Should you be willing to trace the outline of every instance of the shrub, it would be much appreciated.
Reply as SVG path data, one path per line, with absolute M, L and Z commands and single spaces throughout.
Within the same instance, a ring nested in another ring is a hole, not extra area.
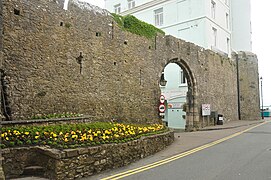
M 145 22 L 141 21 L 132 15 L 122 16 L 112 13 L 112 15 L 114 19 L 118 25 L 120 27 L 124 30 L 126 30 L 132 33 L 149 38 L 153 38 L 154 37 L 158 34 L 156 33 L 166 34 L 160 29 L 159 29 L 152 25 Z
M 167 130 L 163 125 L 156 124 L 150 125 L 139 125 L 112 123 L 104 123 L 98 122 L 100 123 L 74 124 L 55 125 L 45 126 L 17 127 L 9 127 L 1 128 L 1 138 L 2 140 L 0 144 L 0 148 L 13 147 L 25 146 L 42 145 L 47 145 L 51 147 L 59 149 L 70 148 L 74 148 L 86 146 L 93 146 L 101 144 L 112 143 L 118 143 L 125 142 L 140 138 L 142 136 L 152 135 L 163 132 Z

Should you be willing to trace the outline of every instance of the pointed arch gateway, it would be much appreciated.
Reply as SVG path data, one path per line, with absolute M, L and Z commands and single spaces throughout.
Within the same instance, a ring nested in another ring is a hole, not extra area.
M 199 129 L 200 125 L 199 118 L 199 108 L 197 100 L 198 94 L 197 82 L 194 74 L 191 69 L 187 63 L 187 62 L 180 58 L 175 58 L 168 60 L 163 68 L 163 72 L 164 70 L 164 69 L 168 64 L 173 63 L 177 64 L 183 71 L 185 75 L 187 80 L 188 90 L 186 96 L 185 110 L 186 114 L 186 119 L 185 117 L 186 123 L 185 130 L 188 131 L 193 131 L 197 129 Z

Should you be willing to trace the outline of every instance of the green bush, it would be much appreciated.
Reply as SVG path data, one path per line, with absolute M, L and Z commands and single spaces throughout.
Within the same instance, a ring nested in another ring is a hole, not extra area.
M 72 113 L 66 112 L 68 113 L 56 114 L 58 113 L 50 114 L 38 114 L 31 117 L 30 119 L 48 119 L 63 118 L 68 118 L 77 117 L 81 117 L 84 115 L 80 114 Z
M 153 38 L 158 34 L 156 33 L 166 34 L 160 29 L 159 29 L 152 25 L 145 22 L 141 21 L 132 15 L 122 16 L 112 13 L 112 15 L 117 24 L 124 30 L 126 30 L 132 33 L 149 38 Z

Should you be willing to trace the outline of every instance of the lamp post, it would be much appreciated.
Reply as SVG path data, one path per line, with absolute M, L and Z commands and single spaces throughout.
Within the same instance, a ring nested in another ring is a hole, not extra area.
M 264 78 L 260 77 L 261 89 L 261 116 L 263 120 L 264 118 L 264 117 L 263 110 L 264 112 L 263 107 L 263 96 L 262 83 L 263 79 Z
M 164 87 L 166 86 L 167 82 L 165 79 L 164 74 L 164 73 L 163 71 L 161 77 L 160 81 L 160 85 Z

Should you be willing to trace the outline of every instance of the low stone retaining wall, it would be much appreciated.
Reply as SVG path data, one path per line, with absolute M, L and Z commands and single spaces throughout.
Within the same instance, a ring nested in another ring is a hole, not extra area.
M 56 180 L 81 178 L 82 177 L 90 176 L 98 173 L 104 170 L 121 167 L 162 150 L 174 141 L 174 135 L 173 131 L 165 133 L 141 138 L 130 142 L 118 144 L 107 144 L 99 146 L 74 149 L 57 150 L 42 146 L 32 147 L 10 148 L 1 150 L 4 158 L 3 167 L 6 178 L 14 178 L 19 177 L 26 173 L 26 170 L 30 167 L 38 167 L 42 169 L 42 176 L 47 178 Z

